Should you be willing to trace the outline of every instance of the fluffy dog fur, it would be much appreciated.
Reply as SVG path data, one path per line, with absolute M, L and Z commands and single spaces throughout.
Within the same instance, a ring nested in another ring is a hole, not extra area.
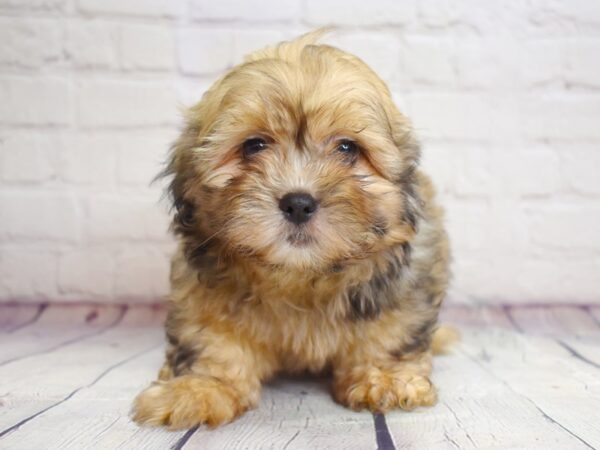
M 447 288 L 449 251 L 440 208 L 436 205 L 431 181 L 418 170 L 419 148 L 409 121 L 395 108 L 386 85 L 359 59 L 330 46 L 316 44 L 318 32 L 256 52 L 217 81 L 188 113 L 185 129 L 173 148 L 167 175 L 172 176 L 170 191 L 176 211 L 172 226 L 180 244 L 172 262 L 170 299 L 167 323 L 168 351 L 157 381 L 135 399 L 133 417 L 138 423 L 179 429 L 203 423 L 213 426 L 228 422 L 258 404 L 261 382 L 280 372 L 331 372 L 333 396 L 337 401 L 356 410 L 386 411 L 434 404 L 437 394 L 430 380 L 432 339 L 439 309 Z M 286 221 L 277 204 L 284 194 L 301 191 L 313 195 L 319 207 L 308 222 L 298 225 Z M 248 139 L 263 139 L 259 149 L 251 154 L 243 150 Z

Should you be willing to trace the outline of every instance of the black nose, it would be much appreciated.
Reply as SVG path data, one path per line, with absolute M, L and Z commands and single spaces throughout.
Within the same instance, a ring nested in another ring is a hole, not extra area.
M 288 193 L 279 201 L 279 207 L 283 213 L 286 219 L 298 225 L 308 221 L 318 207 L 315 200 L 310 194 L 304 193 Z

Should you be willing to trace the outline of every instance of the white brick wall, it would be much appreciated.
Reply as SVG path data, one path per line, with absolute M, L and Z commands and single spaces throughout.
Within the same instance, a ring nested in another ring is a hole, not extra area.
M 32 301 L 43 299 L 66 301 L 154 301 L 167 290 L 168 255 L 173 245 L 166 232 L 168 220 L 159 185 L 149 185 L 178 130 L 178 106 L 194 103 L 220 72 L 238 61 L 249 50 L 293 36 L 317 26 L 332 24 L 340 27 L 327 41 L 361 55 L 389 84 L 398 105 L 412 117 L 424 144 L 424 164 L 436 181 L 445 204 L 455 254 L 453 300 L 477 302 L 600 302 L 600 4 L 592 0 L 521 1 L 484 2 L 477 0 L 283 0 L 0 0 L 0 301 Z

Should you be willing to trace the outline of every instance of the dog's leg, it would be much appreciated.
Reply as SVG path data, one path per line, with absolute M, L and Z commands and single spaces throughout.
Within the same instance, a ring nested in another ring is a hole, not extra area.
M 339 363 L 334 372 L 333 394 L 337 401 L 355 410 L 369 409 L 374 412 L 384 412 L 397 408 L 409 410 L 419 406 L 430 406 L 435 404 L 437 398 L 435 388 L 429 378 L 431 371 L 431 353 L 427 351 L 398 358 L 393 357 L 371 361 L 367 360 L 351 362 L 347 361 Z
M 249 346 L 236 342 L 229 338 L 203 330 L 198 337 L 197 345 L 171 348 L 167 353 L 168 358 L 159 375 L 159 379 L 138 395 L 134 402 L 133 418 L 138 424 L 154 426 L 166 426 L 172 429 L 188 428 L 200 424 L 206 424 L 212 427 L 229 422 L 257 404 L 260 396 L 261 376 L 269 367 Z

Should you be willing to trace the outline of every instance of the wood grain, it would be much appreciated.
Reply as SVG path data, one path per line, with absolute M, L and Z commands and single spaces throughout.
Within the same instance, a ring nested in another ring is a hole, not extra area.
M 265 386 L 260 406 L 257 410 L 251 411 L 228 426 L 211 431 L 205 428 L 199 429 L 190 439 L 185 448 L 228 449 L 240 449 L 251 448 L 302 449 L 314 448 L 325 449 L 365 449 L 376 448 L 376 440 L 372 415 L 368 412 L 356 413 L 334 403 L 329 393 L 327 380 L 282 378 Z
M 43 303 L 35 305 L 23 304 L 0 304 L 0 333 L 4 333 L 9 334 L 18 330 L 34 324 L 42 315 L 48 306 L 48 303 Z
M 41 353 L 48 352 L 100 333 L 116 325 L 123 317 L 126 311 L 126 307 L 115 307 L 75 306 L 68 308 L 60 306 L 49 306 L 33 324 L 19 328 L 3 337 L 0 349 L 0 366 Z
M 229 425 L 211 431 L 203 426 L 177 433 L 138 427 L 128 417 L 132 398 L 155 377 L 163 357 L 163 308 L 139 307 L 55 306 L 44 308 L 33 305 L 24 309 L 0 306 L 0 359 L 6 362 L 0 366 L 0 448 L 86 449 L 91 448 L 158 449 L 264 449 L 399 449 L 496 448 L 559 449 L 600 448 L 600 369 L 595 366 L 600 352 L 599 322 L 596 308 L 572 307 L 472 307 L 464 305 L 446 308 L 441 321 L 459 326 L 463 336 L 451 354 L 435 359 L 434 380 L 439 389 L 440 400 L 437 406 L 407 413 L 399 411 L 383 416 L 352 412 L 332 402 L 327 379 L 281 378 L 265 386 L 260 406 Z M 9 318 L 4 313 L 9 309 L 15 314 Z

